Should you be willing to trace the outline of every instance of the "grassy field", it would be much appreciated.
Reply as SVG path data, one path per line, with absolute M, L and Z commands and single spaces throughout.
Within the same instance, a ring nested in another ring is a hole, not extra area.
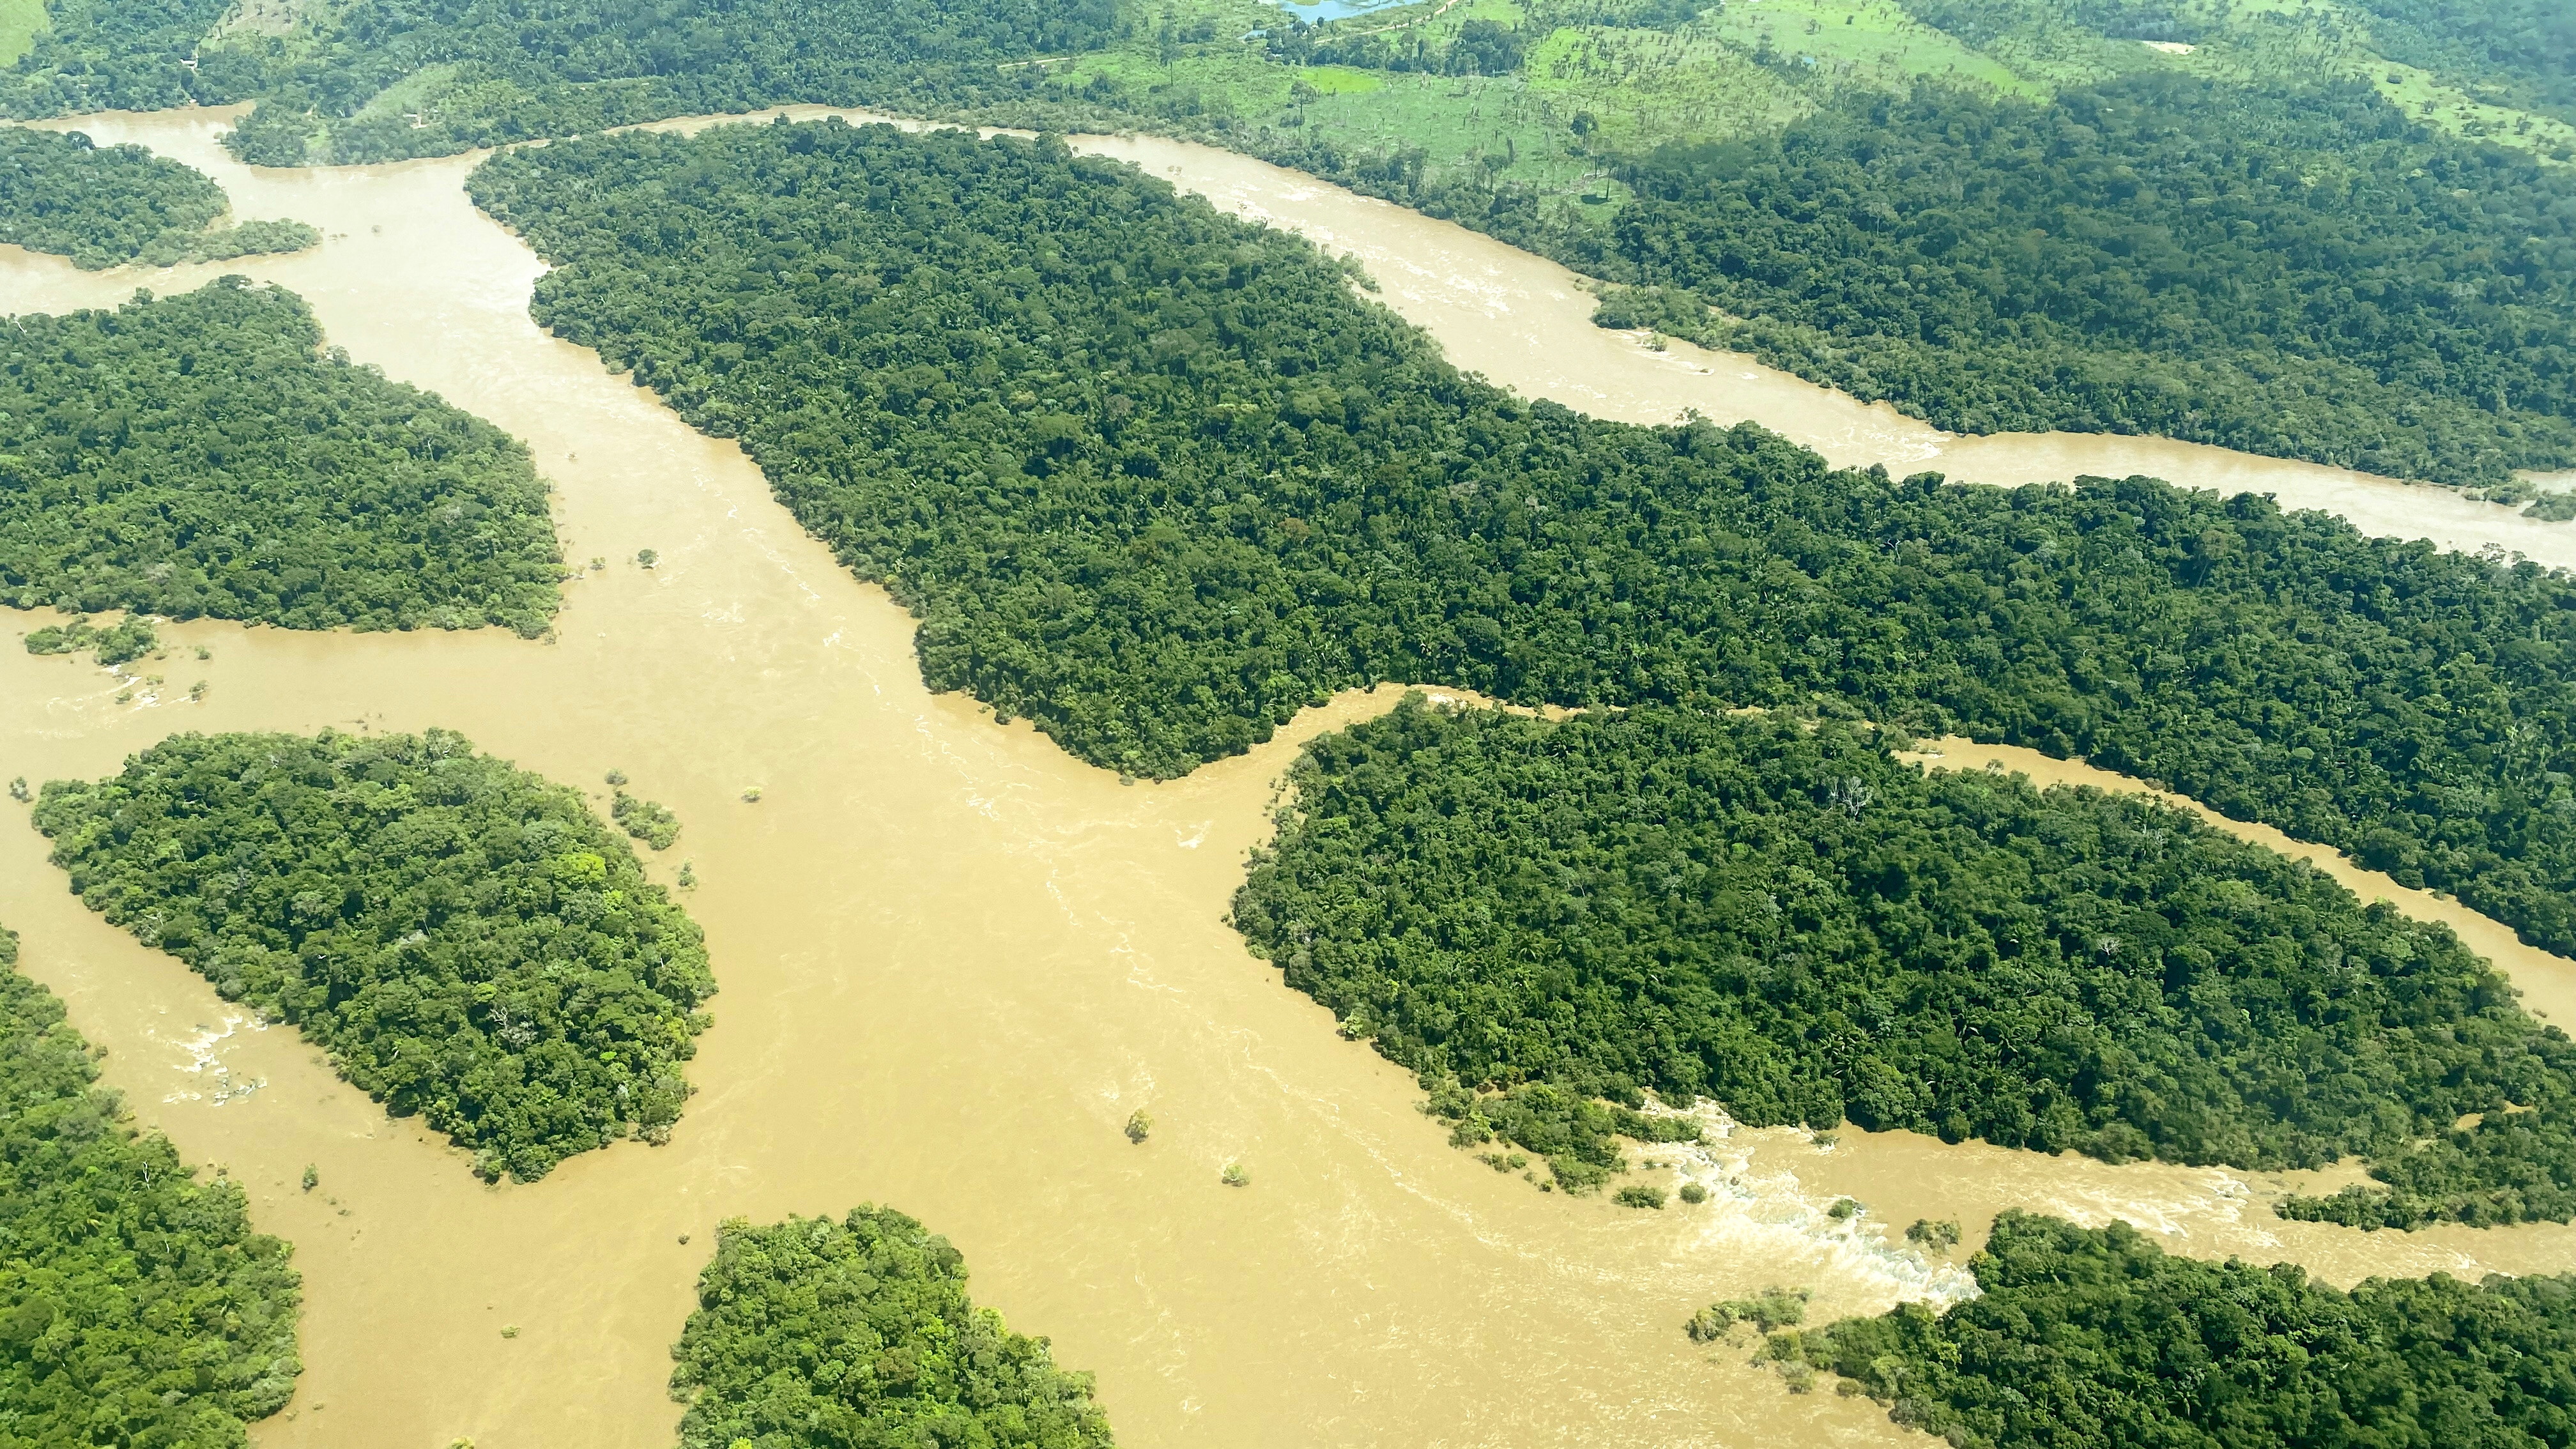
M 1150 44 L 1088 54 L 1049 69 L 1050 81 L 1084 93 L 1097 80 L 1105 80 L 1150 103 L 1180 106 L 1183 114 L 1239 116 L 1266 120 L 1290 105 L 1293 84 L 1307 72 L 1274 64 L 1256 47 L 1240 45 L 1161 53 Z M 1321 77 L 1332 88 L 1371 89 L 1381 78 L 1365 71 Z M 1317 77 L 1306 77 L 1312 87 Z
M 1693 28 L 1748 54 L 1771 53 L 1792 64 L 1810 65 L 1831 80 L 1899 90 L 1915 77 L 1938 77 L 2019 94 L 2042 95 L 2048 88 L 1989 55 L 1971 49 L 1951 35 L 1916 21 L 1891 0 L 1758 0 L 1727 5 L 1714 15 L 1704 15 Z
M 25 54 L 32 44 L 33 38 L 45 26 L 46 14 L 43 0 L 0 0 L 0 66 L 12 63 Z
M 1597 162 L 1582 150 L 1570 125 L 1573 114 L 1521 79 L 1398 74 L 1376 91 L 1326 97 L 1303 107 L 1303 124 L 1309 135 L 1378 155 L 1418 149 L 1438 168 L 1479 168 L 1496 177 L 1554 196 L 1570 197 L 1598 189 Z
M 1896 91 L 1925 76 L 2041 99 L 2060 78 L 2109 72 L 2108 65 L 2032 61 L 2030 75 L 1911 17 L 1898 0 L 1735 0 L 1682 25 L 1603 24 L 1653 0 L 1425 0 L 1352 17 L 1324 32 L 1335 37 L 1389 35 L 1438 55 L 1474 21 L 1501 25 L 1521 37 L 1525 59 L 1514 76 L 1483 76 L 1281 64 L 1266 43 L 1288 13 L 1258 0 L 1132 0 L 1124 17 L 1129 40 L 1116 48 L 1047 64 L 1051 89 L 1176 118 L 1222 118 L 1326 140 L 1347 151 L 1380 156 L 1415 155 L 1431 173 L 1469 167 L 1566 205 L 1613 205 L 1625 197 L 1605 158 L 1674 142 L 1702 142 L 1777 131 L 1852 85 Z M 2165 56 L 2086 33 L 2050 44 L 2070 55 L 2089 45 L 2135 64 L 2168 63 Z
M 1814 109 L 1811 92 L 1714 35 L 1694 28 L 1673 32 L 1595 27 L 1557 29 L 1529 51 L 1525 66 L 1528 87 L 1570 125 L 1578 113 L 1593 116 L 1596 147 L 1613 151 L 1640 152 L 1666 141 L 1699 141 L 1777 130 Z
M 426 99 L 443 91 L 454 81 L 459 67 L 450 63 L 425 67 L 373 96 L 358 113 L 358 119 L 373 120 L 388 116 L 414 114 L 421 110 Z

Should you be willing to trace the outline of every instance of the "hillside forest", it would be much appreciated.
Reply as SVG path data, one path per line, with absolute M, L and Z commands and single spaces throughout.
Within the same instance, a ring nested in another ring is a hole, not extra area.
M 630 846 L 573 791 L 484 755 L 451 731 L 413 736 L 175 735 L 136 755 L 107 780 L 46 782 L 33 815 L 82 901 L 145 943 L 179 958 L 231 999 L 293 1026 L 328 1055 L 338 1073 L 401 1117 L 416 1116 L 469 1151 L 480 1175 L 535 1181 L 564 1158 L 629 1137 L 665 1141 L 691 1090 L 684 1075 L 714 984 L 699 928 L 641 869 Z

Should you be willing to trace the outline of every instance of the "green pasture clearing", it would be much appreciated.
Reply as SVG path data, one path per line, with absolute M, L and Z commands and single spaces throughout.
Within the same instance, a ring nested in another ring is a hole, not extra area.
M 1576 191 L 1595 162 L 1579 153 L 1569 124 L 1572 117 L 1517 78 L 1454 77 L 1392 72 L 1376 90 L 1322 97 L 1302 107 L 1302 124 L 1310 136 L 1383 156 L 1418 148 L 1432 167 L 1482 167 L 1492 175 L 1545 192 Z
M 1382 90 L 1385 85 L 1385 76 L 1381 73 L 1341 66 L 1310 66 L 1293 71 L 1293 78 L 1324 96 L 1357 95 Z
M 1625 152 L 1648 150 L 1667 141 L 1697 142 L 1776 130 L 1813 110 L 1813 102 L 1793 84 L 1716 37 L 1700 32 L 1587 27 L 1558 29 L 1528 53 L 1524 68 L 1530 93 L 1546 101 L 1568 126 L 1579 113 L 1593 117 L 1592 149 Z
M 2083 7 L 2075 0 L 1976 0 L 1964 6 L 1960 0 L 1918 0 L 1917 17 L 1949 26 L 1955 40 L 2028 80 L 2052 88 L 2078 86 L 2166 63 L 2169 57 L 2132 39 L 2114 39 L 2076 18 Z
M 2482 102 L 2420 69 L 2382 60 L 2367 68 L 2374 86 L 2410 118 L 2461 137 L 2486 140 L 2528 151 L 2548 161 L 2566 163 L 2576 159 L 2576 126 L 2551 117 Z
M 1462 179 L 1535 193 L 1548 211 L 1570 206 L 1603 221 L 1629 194 L 1612 175 L 1616 158 L 1674 144 L 1773 134 L 1853 86 L 1899 93 L 1925 77 L 2042 101 L 2058 89 L 2144 68 L 2179 67 L 2260 85 L 2332 75 L 2366 76 L 2412 115 L 2462 135 L 2484 135 L 2543 154 L 2576 150 L 2576 128 L 2479 101 L 2424 72 L 2390 64 L 2367 48 L 2367 28 L 2347 10 L 2309 0 L 2207 0 L 2200 47 L 2184 55 L 2079 25 L 2069 0 L 1994 0 L 1957 34 L 1926 23 L 1901 0 L 1732 0 L 1679 27 L 1595 24 L 1614 8 L 1592 0 L 1426 0 L 1324 25 L 1323 37 L 1410 31 L 1436 57 L 1472 22 L 1513 29 L 1526 46 L 1518 74 L 1488 77 L 1280 62 L 1270 52 L 1286 12 L 1261 0 L 1129 0 L 1120 45 L 1047 63 L 1049 94 L 1104 110 L 1088 124 L 1114 124 L 1121 111 L 1176 123 L 1181 131 L 1275 156 L 1301 139 L 1330 145 L 1343 167 L 1410 177 L 1397 188 L 1420 196 L 1425 182 Z
M 45 28 L 47 17 L 44 0 L 0 0 L 0 65 L 13 63 L 31 49 L 34 36 Z
M 1812 64 L 1822 78 L 1870 85 L 1885 89 L 1902 89 L 1917 77 L 1938 77 L 2017 94 L 2044 96 L 2048 86 L 1932 27 L 1918 22 L 1892 0 L 1760 0 L 1706 12 L 1692 27 L 1754 55 L 1769 53 L 1790 64 Z
M 1080 91 L 1097 77 L 1106 78 L 1135 98 L 1178 105 L 1184 114 L 1232 115 L 1265 119 L 1291 105 L 1292 84 L 1305 75 L 1309 85 L 1324 90 L 1309 73 L 1273 63 L 1256 47 L 1239 45 L 1188 50 L 1165 58 L 1150 46 L 1091 53 L 1051 70 L 1050 81 Z M 1364 89 L 1376 76 L 1352 70 L 1321 78 L 1336 89 Z

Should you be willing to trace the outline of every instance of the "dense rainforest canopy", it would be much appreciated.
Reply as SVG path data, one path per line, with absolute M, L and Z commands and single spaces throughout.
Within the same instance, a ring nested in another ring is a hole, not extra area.
M 862 1205 L 842 1220 L 794 1217 L 761 1227 L 736 1218 L 723 1226 L 715 1256 L 699 1278 L 699 1302 L 674 1350 L 673 1396 L 690 1404 L 680 1426 L 682 1449 L 807 1449 L 811 1446 L 989 1446 L 993 1449 L 1106 1449 L 1113 1441 L 1106 1418 L 1092 1401 L 1090 1375 L 1057 1369 L 1045 1341 L 1008 1331 L 997 1312 L 971 1304 L 963 1258 L 950 1243 L 894 1209 Z
M 2479 1226 L 2576 1219 L 2576 1099 L 2557 1091 L 2543 1097 L 2532 1111 L 2485 1115 L 2482 1120 L 2431 1132 L 2397 1150 L 2377 1152 L 2369 1170 L 2374 1184 L 2349 1186 L 2332 1195 L 2294 1196 L 2275 1205 L 2280 1216 L 2360 1227 L 2413 1229 L 2447 1221 Z
M 1424 1076 L 1491 1088 L 1542 1080 L 1579 1096 L 1711 1098 L 1745 1123 L 1904 1129 L 2042 1150 L 2278 1169 L 2397 1151 L 2475 1111 L 2576 1102 L 2576 1045 L 2516 1007 L 2510 986 L 2449 932 L 2361 902 L 2320 872 L 2149 801 L 1978 773 L 1923 772 L 1853 725 L 1647 707 L 1550 723 L 1504 712 L 1435 710 L 1417 702 L 1312 743 L 1290 775 L 1296 806 L 1236 897 L 1233 920 L 1254 948 L 1390 1058 Z M 2576 1186 L 2576 1139 L 2562 1129 L 2521 1138 L 2493 1169 Z
M 2310 1279 L 2298 1265 L 2209 1264 L 2168 1254 L 2123 1222 L 2089 1231 L 2052 1218 L 2007 1211 L 1971 1265 L 1983 1294 L 1935 1315 L 1919 1303 L 1816 1330 L 1773 1334 L 1770 1354 L 1836 1371 L 1893 1408 L 1894 1417 L 1962 1449 L 2120 1449 L 2149 1445 L 2189 1449 L 2283 1449 L 2322 1445 L 2454 1446 L 2511 1449 L 2564 1445 L 2576 1437 L 2576 1278 L 2366 1280 L 2347 1293 Z
M 1927 83 L 1904 99 L 1863 91 L 1772 138 L 1660 149 L 1625 170 L 1640 195 L 1615 220 L 1616 249 L 1642 281 L 1678 283 L 1743 321 L 1701 332 L 1869 400 L 1893 396 L 1941 427 L 1967 432 L 2075 430 L 2154 433 L 2409 477 L 2500 483 L 2510 470 L 2576 464 L 2576 169 L 2426 131 L 2361 82 L 2299 94 L 2150 72 L 2061 93 L 2045 104 Z
M 125 1119 L 116 1095 L 96 1085 L 91 1048 L 68 1024 L 60 1001 L 18 972 L 16 936 L 0 928 L 0 1416 L 9 1443 L 43 1449 L 115 1444 L 130 1449 L 239 1449 L 248 1442 L 243 1423 L 272 1415 L 287 1404 L 302 1367 L 295 1354 L 300 1285 L 285 1242 L 251 1231 L 242 1190 L 222 1177 L 202 1183 L 161 1136 L 139 1134 Z
M 52 781 L 41 789 L 34 817 L 85 903 L 203 974 L 223 994 L 297 1026 L 349 1079 L 404 1117 L 415 1113 L 474 1153 L 478 1172 L 535 1180 L 565 1157 L 631 1134 L 664 1138 L 689 1092 L 682 1070 L 707 1019 L 697 1008 L 714 989 L 699 928 L 643 872 L 626 842 L 591 813 L 579 793 L 480 754 L 460 735 L 435 729 L 421 736 L 179 735 L 129 759 L 123 772 L 100 782 Z
M 135 260 L 158 266 L 228 259 L 257 252 L 290 251 L 319 243 L 319 232 L 299 222 L 253 222 L 211 233 L 208 228 L 228 211 L 224 192 L 199 171 L 132 145 L 96 147 L 86 135 L 0 126 L 0 242 L 68 256 L 80 267 L 95 270 Z
M 540 320 L 658 389 L 698 427 L 740 437 L 805 525 L 919 613 L 925 676 L 1030 718 L 1081 759 L 1164 777 L 1247 746 L 1334 689 L 1384 679 L 1459 684 L 1518 702 L 1791 704 L 2082 755 L 2445 889 L 2559 950 L 2576 948 L 2576 579 L 2363 535 L 2336 519 L 2135 480 L 2001 491 L 1843 471 L 1754 427 L 1642 429 L 1523 402 L 1456 371 L 1303 240 L 1228 218 L 1129 169 L 1032 142 L 822 124 L 603 137 L 496 156 L 470 187 L 555 264 L 536 294 Z
M 558 605 L 557 551 L 545 494 L 523 446 L 486 423 L 322 346 L 314 316 L 295 294 L 229 277 L 188 294 L 156 300 L 143 293 L 118 310 L 0 318 L 0 602 L 78 612 L 122 608 L 185 618 L 207 616 L 303 628 L 511 627 L 530 637 L 545 631 Z
M 203 98 L 194 88 L 195 75 L 186 64 L 201 40 L 231 7 L 231 0 L 44 0 L 44 26 L 36 32 L 31 49 L 0 70 L 0 117 L 33 118 L 115 109 L 154 110 L 184 105 Z

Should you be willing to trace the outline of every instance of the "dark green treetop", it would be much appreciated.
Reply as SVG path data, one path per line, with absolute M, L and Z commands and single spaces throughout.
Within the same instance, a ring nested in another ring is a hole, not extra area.
M 209 616 L 305 629 L 508 626 L 529 637 L 544 632 L 558 606 L 558 555 L 544 489 L 523 446 L 486 422 L 323 347 L 320 329 L 302 298 L 232 277 L 177 297 L 137 298 L 116 310 L 0 318 L 0 602 L 81 612 L 120 608 L 181 618 Z
M 1092 1401 L 1090 1375 L 1057 1369 L 1045 1342 L 1008 1331 L 997 1312 L 971 1304 L 961 1254 L 900 1211 L 870 1205 L 852 1210 L 843 1221 L 793 1216 L 770 1226 L 729 1220 L 699 1284 L 699 1302 L 673 1352 L 672 1393 L 690 1405 L 680 1427 L 682 1449 L 822 1449 L 826 1446 L 970 1445 L 1006 1449 L 1106 1449 L 1113 1441 L 1106 1418 Z

